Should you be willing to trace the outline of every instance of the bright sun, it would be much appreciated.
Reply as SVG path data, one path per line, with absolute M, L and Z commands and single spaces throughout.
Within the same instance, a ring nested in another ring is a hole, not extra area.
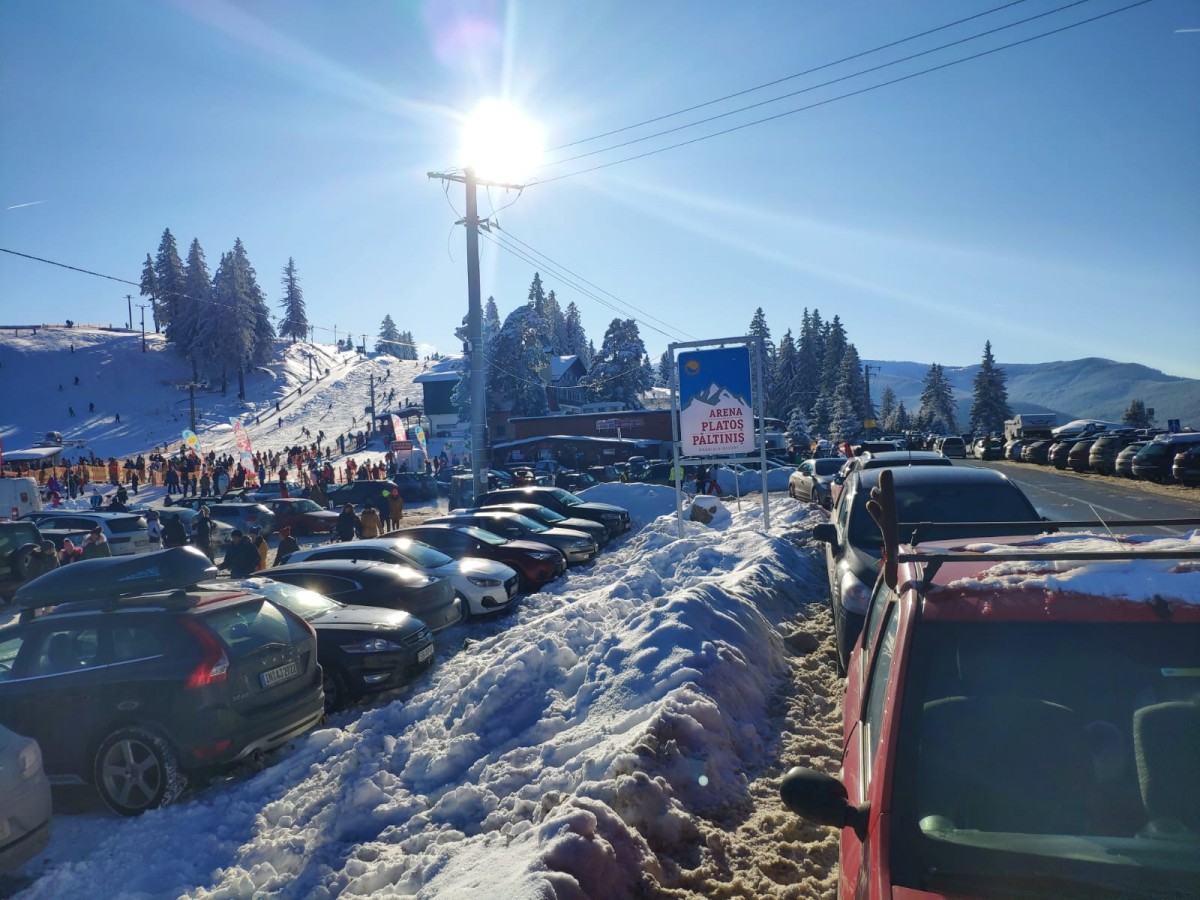
M 496 99 L 485 99 L 465 121 L 463 133 L 463 157 L 466 165 L 473 167 L 479 178 L 510 183 L 522 183 L 528 179 L 541 161 L 543 135 L 541 127 L 510 104 Z

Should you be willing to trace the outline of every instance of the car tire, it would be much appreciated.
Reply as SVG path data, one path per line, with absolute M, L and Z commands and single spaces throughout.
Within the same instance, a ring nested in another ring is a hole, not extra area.
M 473 617 L 473 612 L 470 604 L 467 598 L 460 592 L 456 590 L 455 595 L 462 605 L 463 615 L 460 621 L 464 624 L 469 622 Z
M 337 711 L 348 705 L 352 698 L 346 674 L 338 667 L 331 665 L 322 666 L 325 709 L 326 714 Z
M 27 543 L 12 551 L 10 567 L 22 581 L 28 581 L 42 573 L 38 566 L 39 546 L 33 543 Z
M 844 617 L 840 610 L 840 606 L 834 603 L 833 608 L 835 639 L 835 659 L 838 675 L 844 677 L 847 672 L 847 663 L 851 647 L 845 647 L 846 639 Z
M 188 783 L 180 769 L 177 755 L 167 740 L 155 731 L 141 727 L 125 727 L 112 732 L 100 744 L 94 759 L 94 780 L 101 798 L 110 809 L 123 816 L 137 816 L 150 809 L 168 805 L 176 800 Z

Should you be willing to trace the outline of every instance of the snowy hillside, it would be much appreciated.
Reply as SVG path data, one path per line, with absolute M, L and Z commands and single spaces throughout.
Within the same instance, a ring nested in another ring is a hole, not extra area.
M 80 329 L 40 329 L 36 334 L 0 332 L 0 380 L 4 385 L 0 432 L 5 450 L 24 449 L 51 431 L 61 431 L 65 440 L 82 442 L 80 453 L 124 457 L 180 441 L 190 423 L 189 396 L 190 366 L 167 346 L 161 336 L 149 335 L 145 354 L 139 333 Z M 331 345 L 278 342 L 275 361 L 246 375 L 246 402 L 238 400 L 236 373 L 231 376 L 225 396 L 217 383 L 196 389 L 197 430 L 203 451 L 234 452 L 231 418 L 240 418 L 256 450 L 271 450 L 309 441 L 300 430 L 306 426 L 314 436 L 322 429 L 329 438 L 365 427 L 372 378 L 379 412 L 402 402 L 422 395 L 414 380 L 425 364 L 382 356 L 367 358 Z

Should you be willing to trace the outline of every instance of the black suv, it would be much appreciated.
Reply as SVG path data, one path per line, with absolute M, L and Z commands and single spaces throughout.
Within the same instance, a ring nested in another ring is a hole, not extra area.
M 132 557 L 85 560 L 48 573 L 21 588 L 14 599 L 22 611 L 17 622 L 0 629 L 0 724 L 38 741 L 52 783 L 94 783 L 103 801 L 118 814 L 131 815 L 174 801 L 187 786 L 187 773 L 217 771 L 256 757 L 319 724 L 325 709 L 315 633 L 302 618 L 245 589 L 205 590 L 194 586 L 217 572 L 197 548 L 181 547 Z
M 629 512 L 621 507 L 606 503 L 585 501 L 563 488 L 544 486 L 523 486 L 490 491 L 477 501 L 476 507 L 500 506 L 515 502 L 532 503 L 549 508 L 564 516 L 588 519 L 605 525 L 611 538 L 630 530 L 631 524 Z
M 42 561 L 39 548 L 44 538 L 34 521 L 0 521 L 0 603 L 12 596 L 13 592 L 26 582 L 47 570 Z

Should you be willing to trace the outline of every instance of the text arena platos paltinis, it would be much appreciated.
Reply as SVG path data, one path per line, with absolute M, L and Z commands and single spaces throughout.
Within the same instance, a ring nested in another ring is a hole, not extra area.
M 685 456 L 716 456 L 751 452 L 757 449 L 751 395 L 749 347 L 740 347 L 680 352 L 678 359 L 680 394 L 680 421 L 681 453 Z

